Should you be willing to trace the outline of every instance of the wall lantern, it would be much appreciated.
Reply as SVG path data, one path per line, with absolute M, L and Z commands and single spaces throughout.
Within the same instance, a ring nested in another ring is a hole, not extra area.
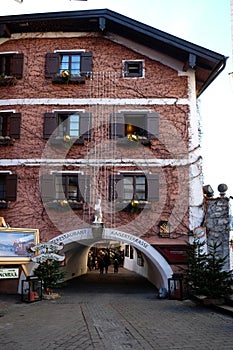
M 220 194 L 221 197 L 224 197 L 226 194 L 227 189 L 228 191 L 228 186 L 225 184 L 219 184 L 218 186 L 218 190 Z
M 213 189 L 212 189 L 211 185 L 207 185 L 203 186 L 203 193 L 206 197 L 210 198 L 213 197 L 214 193 Z
M 163 238 L 171 237 L 170 236 L 170 225 L 168 221 L 166 220 L 160 220 L 159 225 L 158 223 L 159 231 L 159 236 Z

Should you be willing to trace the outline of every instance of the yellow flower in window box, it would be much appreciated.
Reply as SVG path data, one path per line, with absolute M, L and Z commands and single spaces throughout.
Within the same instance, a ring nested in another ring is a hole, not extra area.
M 64 207 L 68 206 L 68 201 L 66 200 L 62 200 L 61 202 L 60 200 L 60 204 L 63 208 Z
M 61 74 L 62 79 L 66 82 L 68 83 L 71 77 L 71 75 L 69 71 L 67 70 L 63 70 Z
M 134 207 L 138 207 L 139 205 L 139 201 L 137 200 L 132 200 L 131 202 L 131 206 Z
M 65 142 L 69 143 L 71 141 L 71 137 L 68 135 L 64 135 L 63 140 Z

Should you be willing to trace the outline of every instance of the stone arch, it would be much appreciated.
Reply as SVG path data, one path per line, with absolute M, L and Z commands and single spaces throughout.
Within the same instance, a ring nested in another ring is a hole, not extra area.
M 90 246 L 103 239 L 119 241 L 129 244 L 136 248 L 146 255 L 153 265 L 154 265 L 160 276 L 160 281 L 157 286 L 158 288 L 163 287 L 168 288 L 168 279 L 172 276 L 173 272 L 170 266 L 163 256 L 154 248 L 147 242 L 139 237 L 133 235 L 126 232 L 121 231 L 114 229 L 104 228 L 101 226 L 95 226 L 97 227 L 92 227 L 74 230 L 64 233 L 58 236 L 51 239 L 50 242 L 57 243 L 55 244 L 63 243 L 65 246 L 72 243 L 80 243 L 87 246 Z

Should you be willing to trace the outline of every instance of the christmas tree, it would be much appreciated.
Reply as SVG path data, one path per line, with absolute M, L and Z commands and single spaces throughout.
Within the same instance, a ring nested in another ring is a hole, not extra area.
M 215 242 L 207 245 L 207 252 L 204 251 L 205 242 L 200 243 L 197 239 L 192 244 L 188 242 L 187 264 L 187 268 L 185 272 L 185 276 L 188 288 L 189 293 L 192 295 L 204 295 L 207 297 L 216 299 L 219 298 L 229 298 L 233 293 L 233 287 L 232 270 L 228 271 L 224 270 L 224 267 L 227 256 L 221 257 L 218 252 L 220 247 L 223 243 Z

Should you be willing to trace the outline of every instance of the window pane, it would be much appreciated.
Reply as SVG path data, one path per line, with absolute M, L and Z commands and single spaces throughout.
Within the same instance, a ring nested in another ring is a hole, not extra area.
M 77 176 L 69 176 L 68 189 L 68 193 L 67 198 L 72 200 L 76 200 L 77 199 L 78 191 L 78 183 L 77 179 L 78 180 Z
M 69 70 L 69 55 L 63 55 L 61 56 L 60 71 L 60 75 L 61 73 L 61 72 L 65 70 Z
M 145 115 L 125 115 L 125 132 L 126 136 L 130 135 L 144 136 L 146 127 L 146 119 Z
M 79 59 L 81 59 L 80 55 L 75 55 L 71 56 L 71 67 L 70 67 L 72 75 L 73 74 L 80 74 L 80 64 L 81 60 Z
M 75 114 L 76 115 L 70 115 L 69 118 L 70 134 L 70 136 L 77 137 L 79 136 L 79 115 Z
M 133 198 L 134 190 L 133 181 L 133 177 L 124 177 L 123 181 L 124 189 L 124 199 L 127 200 L 132 200 Z
M 56 176 L 55 179 L 55 198 L 58 199 L 64 199 L 65 197 L 65 193 L 64 195 L 65 188 L 63 190 L 63 186 L 65 187 L 65 177 L 61 176 Z
M 62 137 L 69 134 L 69 129 L 67 124 L 68 122 L 68 117 L 67 115 L 63 115 L 61 114 L 59 115 L 58 116 L 59 123 L 58 128 L 58 136 Z
M 136 186 L 135 193 L 136 199 L 141 200 L 145 200 L 146 198 L 146 180 L 144 176 L 137 176 L 135 180 Z

